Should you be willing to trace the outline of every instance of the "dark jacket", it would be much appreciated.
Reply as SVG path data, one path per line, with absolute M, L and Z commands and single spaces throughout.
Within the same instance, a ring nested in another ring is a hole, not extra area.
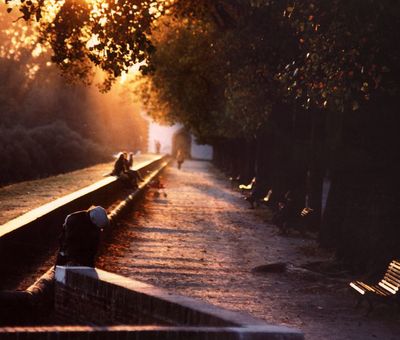
M 122 174 L 126 173 L 127 169 L 127 161 L 125 158 L 121 157 L 119 157 L 114 164 L 114 168 L 111 174 L 112 175 L 117 176 L 121 176 Z
M 91 222 L 88 211 L 78 211 L 67 216 L 60 239 L 60 250 L 56 265 L 70 265 L 95 267 L 95 257 L 98 249 L 100 238 L 100 229 Z

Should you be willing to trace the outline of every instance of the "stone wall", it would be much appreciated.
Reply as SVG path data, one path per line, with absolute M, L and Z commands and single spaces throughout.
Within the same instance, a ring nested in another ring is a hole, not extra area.
M 79 267 L 70 268 L 66 267 L 57 267 L 56 276 L 55 310 L 58 317 L 64 324 L 66 321 L 76 323 L 88 323 L 96 325 L 139 324 L 210 326 L 229 327 L 227 326 L 241 326 L 240 320 L 233 320 L 230 313 L 185 297 L 172 295 L 165 290 L 134 280 L 93 268 Z
M 103 327 L 108 330 L 116 330 L 115 326 L 126 325 L 135 325 L 135 329 L 128 332 L 137 332 L 146 338 L 167 339 L 190 339 L 194 336 L 199 339 L 302 339 L 302 334 L 293 329 L 268 325 L 245 314 L 228 311 L 198 300 L 172 294 L 166 290 L 141 282 L 93 268 L 81 267 L 60 267 L 56 268 L 55 299 L 55 308 L 56 318 L 63 324 L 69 323 L 84 325 L 91 325 L 96 328 Z M 182 334 L 191 334 L 190 337 L 183 337 Z
M 53 325 L 45 326 L 4 327 L 0 329 L 0 339 L 19 340 L 17 339 L 32 340 L 44 339 L 51 340 L 75 339 L 94 340 L 164 340 L 286 340 L 304 340 L 303 336 L 299 331 L 285 327 L 268 325 L 247 315 L 222 309 L 206 303 L 186 297 L 174 295 L 167 291 L 148 284 L 92 268 L 84 267 L 59 267 L 55 271 L 55 314 L 52 319 Z
M 107 205 L 113 202 L 124 186 L 116 177 L 109 176 L 100 181 L 80 190 L 55 200 L 31 211 L 2 225 L 0 231 L 0 257 L 9 259 L 6 261 L 0 261 L 0 274 L 6 275 L 7 271 L 12 270 L 16 267 L 24 266 L 42 256 L 46 256 L 49 250 L 58 246 L 58 239 L 65 216 L 77 210 L 87 209 L 92 205 Z M 144 176 L 158 168 L 166 161 L 165 157 L 159 156 L 158 158 L 142 163 L 139 169 Z

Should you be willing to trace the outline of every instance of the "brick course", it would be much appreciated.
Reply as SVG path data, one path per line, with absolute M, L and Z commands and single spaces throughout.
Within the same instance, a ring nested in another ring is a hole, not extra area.
M 247 315 L 225 310 L 200 301 L 185 297 L 171 294 L 167 291 L 139 281 L 134 280 L 93 268 L 81 267 L 57 267 L 56 273 L 55 298 L 55 307 L 57 318 L 64 323 L 92 324 L 100 338 L 111 339 L 113 335 L 123 339 L 249 339 L 302 339 L 301 333 L 285 327 L 278 327 L 266 325 L 263 321 L 254 319 Z M 90 339 L 94 334 L 91 330 L 87 335 Z M 70 330 L 63 328 L 61 332 L 70 332 Z M 107 333 L 100 336 L 101 331 Z M 121 326 L 134 324 L 136 326 Z
M 57 267 L 55 278 L 55 320 L 61 324 L 56 326 L 22 327 L 6 327 L 0 328 L 0 339 L 21 340 L 35 340 L 39 339 L 56 340 L 68 340 L 72 339 L 85 340 L 188 340 L 262 340 L 301 340 L 304 336 L 299 332 L 290 328 L 267 325 L 262 321 L 254 319 L 246 315 L 221 309 L 206 303 L 189 298 L 170 294 L 168 291 L 140 282 L 92 268 L 84 267 Z

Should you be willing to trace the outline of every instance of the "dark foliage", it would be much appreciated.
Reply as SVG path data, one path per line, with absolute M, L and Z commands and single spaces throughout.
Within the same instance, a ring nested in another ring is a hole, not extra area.
M 18 126 L 13 128 L 0 128 L 0 153 L 2 156 L 2 161 L 0 164 L 0 184 L 52 175 L 85 167 L 97 162 L 109 159 L 102 148 L 91 141 L 82 137 L 77 133 L 72 130 L 63 122 L 58 121 L 53 123 L 33 128 L 27 128 L 22 126 Z

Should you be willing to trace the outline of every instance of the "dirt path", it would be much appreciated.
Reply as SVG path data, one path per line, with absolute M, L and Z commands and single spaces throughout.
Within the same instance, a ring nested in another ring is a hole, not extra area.
M 302 269 L 303 265 L 308 262 L 329 260 L 329 255 L 315 249 L 315 242 L 311 239 L 303 239 L 297 236 L 279 236 L 276 228 L 263 221 L 264 211 L 250 210 L 240 194 L 231 190 L 226 180 L 206 162 L 192 162 L 186 161 L 181 172 L 172 166 L 165 173 L 168 197 L 155 198 L 149 193 L 142 207 L 122 221 L 111 245 L 104 249 L 98 263 L 98 267 L 167 288 L 178 293 L 195 297 L 232 310 L 244 311 L 273 324 L 281 324 L 298 328 L 305 333 L 307 339 L 386 339 L 399 339 L 400 329 L 399 316 L 386 309 L 378 310 L 368 318 L 354 308 L 354 300 L 348 288 L 350 277 L 330 278 Z M 270 262 L 289 262 L 288 270 L 280 273 L 254 274 L 252 268 Z

